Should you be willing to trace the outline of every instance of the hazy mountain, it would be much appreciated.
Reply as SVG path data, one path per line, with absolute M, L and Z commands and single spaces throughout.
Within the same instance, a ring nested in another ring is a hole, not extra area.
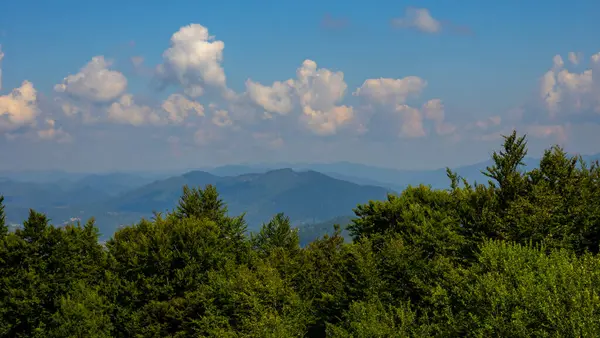
M 251 226 L 256 227 L 267 221 L 278 212 L 283 212 L 296 222 L 312 222 L 326 220 L 350 212 L 358 204 L 374 199 L 384 199 L 390 190 L 375 186 L 363 186 L 353 183 L 336 179 L 314 171 L 298 172 L 288 169 L 281 169 L 259 174 L 219 177 L 206 172 L 197 171 L 155 182 L 131 191 L 109 201 L 106 206 L 107 210 L 122 212 L 163 211 L 174 207 L 181 193 L 183 185 L 196 186 L 215 184 L 221 196 L 227 203 L 231 214 L 246 212 L 246 218 Z
M 0 179 L 1 179 L 23 182 L 42 183 L 71 182 L 82 178 L 88 175 L 87 173 L 77 173 L 55 170 L 26 170 L 21 171 L 5 170 L 0 171 Z
M 383 198 L 388 190 L 400 191 L 408 185 L 429 184 L 436 188 L 447 188 L 449 184 L 445 169 L 429 170 L 401 170 L 344 162 L 333 163 L 233 165 L 206 169 L 210 172 L 196 170 L 181 174 L 176 170 L 170 178 L 167 172 L 143 172 L 92 174 L 71 173 L 56 171 L 0 171 L 0 194 L 5 196 L 6 209 L 9 222 L 19 223 L 27 217 L 29 208 L 46 213 L 56 225 L 67 222 L 72 218 L 86 219 L 93 216 L 104 235 L 110 235 L 119 224 L 132 224 L 143 216 L 150 216 L 153 210 L 162 211 L 173 208 L 181 194 L 182 185 L 199 186 L 215 184 L 223 198 L 228 204 L 232 215 L 247 211 L 247 220 L 256 227 L 278 212 L 285 212 L 293 220 L 295 225 L 313 227 L 309 232 L 325 234 L 315 223 L 323 222 L 341 215 L 351 215 L 356 204 Z M 453 169 L 471 182 L 484 182 L 488 179 L 480 173 L 492 162 L 488 161 Z M 526 158 L 527 169 L 538 167 L 539 159 Z M 583 157 L 588 162 L 600 159 L 600 154 Z M 328 223 L 323 231 L 333 231 Z M 276 169 L 287 165 L 295 169 Z
M 90 174 L 74 182 L 70 185 L 71 189 L 75 189 L 83 187 L 88 187 L 91 189 L 102 192 L 109 196 L 114 196 L 133 189 L 137 188 L 155 181 L 158 177 L 143 175 L 132 173 L 110 173 L 106 174 Z
M 163 211 L 173 208 L 176 204 L 178 199 L 181 195 L 183 186 L 186 185 L 193 187 L 199 186 L 203 187 L 208 184 L 215 184 L 223 178 L 201 171 L 193 171 L 182 175 L 156 181 L 151 183 L 124 193 L 108 201 L 104 206 L 105 209 L 117 212 L 129 212 L 150 213 L 153 211 Z
M 277 168 L 281 168 L 283 167 L 272 166 L 264 166 L 256 165 L 258 166 L 246 165 L 226 165 L 213 168 L 207 168 L 203 170 L 217 176 L 236 176 L 253 173 L 264 173 L 268 171 L 273 170 Z
M 29 207 L 48 215 L 56 225 L 79 219 L 84 221 L 91 217 L 96 218 L 98 227 L 104 236 L 109 236 L 120 224 L 129 224 L 138 220 L 142 217 L 151 217 L 153 211 L 165 211 L 174 208 L 180 196 L 184 185 L 203 187 L 208 184 L 214 184 L 229 208 L 230 214 L 235 215 L 245 212 L 249 225 L 255 229 L 279 212 L 283 212 L 291 218 L 296 225 L 310 224 L 330 219 L 340 215 L 349 214 L 356 205 L 374 199 L 384 199 L 390 190 L 376 186 L 361 185 L 337 179 L 314 171 L 297 172 L 290 169 L 280 169 L 262 173 L 220 177 L 203 171 L 192 171 L 185 174 L 154 181 L 137 187 L 149 179 L 122 174 L 92 175 L 73 181 L 59 183 L 36 183 L 5 180 L 0 181 L 0 193 L 5 196 L 9 222 L 20 222 L 27 217 Z M 127 190 L 128 185 L 135 188 Z
M 14 206 L 43 208 L 50 207 L 60 207 L 78 205 L 85 205 L 106 200 L 110 196 L 100 190 L 97 190 L 87 185 L 81 185 L 77 186 L 68 184 L 23 182 L 15 181 L 4 179 L 0 179 L 0 194 L 4 195 L 6 205 Z
M 429 170 L 408 170 L 385 168 L 348 162 L 335 162 L 331 163 L 281 163 L 249 165 L 235 165 L 212 168 L 206 171 L 218 175 L 222 173 L 231 173 L 237 175 L 248 173 L 260 173 L 279 168 L 291 168 L 295 170 L 311 170 L 324 173 L 332 177 L 359 184 L 375 185 L 393 189 L 397 191 L 403 189 L 409 185 L 428 184 L 435 188 L 445 188 L 449 186 L 449 181 L 447 177 L 445 168 Z M 452 169 L 472 183 L 476 181 L 480 183 L 487 182 L 488 178 L 480 172 L 492 164 L 492 159 L 482 162 L 450 169 Z M 539 166 L 539 159 L 527 157 L 524 161 L 526 165 L 526 171 Z M 600 159 L 600 154 L 582 156 L 587 163 Z

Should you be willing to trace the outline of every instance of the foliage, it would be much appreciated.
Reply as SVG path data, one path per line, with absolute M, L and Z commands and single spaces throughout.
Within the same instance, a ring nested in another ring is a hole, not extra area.
M 0 337 L 495 337 L 593 337 L 600 329 L 600 167 L 567 155 L 559 146 L 546 150 L 538 168 L 524 171 L 523 161 L 527 151 L 525 138 L 513 133 L 505 138 L 501 150 L 492 154 L 493 163 L 483 173 L 490 181 L 473 184 L 447 169 L 451 189 L 439 190 L 423 185 L 406 188 L 402 193 L 358 206 L 346 230 L 353 240 L 347 242 L 339 225 L 326 234 L 320 227 L 308 231 L 325 234 L 301 248 L 299 232 L 282 213 L 277 214 L 256 233 L 248 237 L 245 215 L 231 216 L 215 186 L 184 187 L 179 203 L 171 211 L 118 230 L 106 244 L 100 244 L 94 220 L 61 227 L 52 226 L 47 216 L 31 210 L 21 229 L 8 233 L 0 196 Z
M 6 223 L 5 207 L 3 201 L 4 203 L 4 197 L 0 195 L 0 236 L 5 236 L 8 232 L 8 227 Z

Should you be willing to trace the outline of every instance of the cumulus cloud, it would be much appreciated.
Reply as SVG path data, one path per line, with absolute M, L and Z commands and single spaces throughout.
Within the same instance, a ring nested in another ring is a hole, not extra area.
M 191 101 L 184 96 L 180 94 L 172 94 L 163 102 L 161 107 L 164 111 L 168 113 L 168 117 L 169 121 L 175 124 L 179 124 L 183 123 L 188 116 L 192 113 L 198 116 L 204 116 L 204 107 L 199 103 L 195 101 Z
M 213 114 L 212 121 L 214 125 L 221 127 L 227 127 L 233 125 L 233 122 L 230 117 L 228 111 L 224 110 L 220 109 L 222 110 L 216 110 Z
M 65 93 L 75 98 L 82 99 L 93 102 L 108 102 L 117 98 L 126 91 L 127 83 L 127 79 L 123 74 L 117 71 L 109 69 L 113 62 L 107 60 L 102 56 L 96 56 L 76 74 L 67 76 L 60 84 L 55 85 L 54 89 L 58 92 Z
M 338 105 L 344 97 L 348 85 L 344 82 L 344 75 L 341 71 L 335 72 L 322 68 L 318 70 L 316 62 L 309 60 L 305 60 L 302 65 L 297 71 L 297 79 L 295 82 L 295 89 L 299 99 L 303 114 L 301 119 L 309 129 L 318 134 L 327 135 L 335 133 L 338 128 L 351 120 L 353 116 L 353 112 L 352 108 L 344 105 Z
M 438 33 L 442 28 L 441 22 L 433 18 L 430 13 L 428 9 L 422 8 L 407 8 L 405 16 L 392 19 L 392 25 L 396 27 L 405 28 L 411 28 L 416 29 L 423 32 L 430 33 Z
M 352 120 L 354 114 L 353 107 L 344 105 L 342 106 L 334 106 L 328 110 L 324 111 L 315 110 L 309 106 L 305 106 L 303 109 L 303 114 L 301 119 L 311 131 L 319 135 L 332 135 L 336 133 L 339 126 L 343 125 Z
M 570 143 L 573 138 L 577 138 L 578 130 L 584 129 L 585 125 L 599 125 L 590 122 L 594 121 L 600 113 L 600 83 L 598 75 L 600 71 L 600 52 L 590 57 L 587 69 L 580 71 L 572 71 L 566 68 L 566 63 L 562 56 L 556 54 L 552 59 L 552 64 L 550 68 L 539 80 L 538 95 L 532 103 L 512 110 L 495 120 L 483 120 L 467 125 L 466 130 L 477 130 L 486 132 L 489 140 L 495 140 L 514 129 L 522 131 L 536 139 L 550 139 L 561 144 Z M 577 66 L 585 63 L 581 53 L 571 52 L 567 55 L 568 63 Z
M 276 113 L 284 115 L 293 110 L 292 94 L 294 87 L 294 81 L 290 80 L 283 82 L 276 81 L 270 86 L 266 86 L 249 80 L 246 81 L 246 88 L 249 98 L 255 103 L 263 108 L 268 112 L 272 113 Z
M 221 65 L 224 43 L 210 36 L 207 28 L 198 24 L 192 24 L 181 28 L 171 36 L 170 47 L 162 53 L 163 62 L 157 66 L 156 72 L 162 80 L 181 85 L 185 95 L 172 93 L 158 108 L 135 103 L 132 94 L 125 94 L 127 82 L 123 74 L 108 68 L 112 65 L 102 57 L 96 57 L 77 74 L 67 77 L 55 90 L 90 102 L 62 100 L 61 108 L 67 116 L 82 114 L 87 122 L 99 122 L 99 115 L 90 113 L 98 108 L 97 103 L 105 104 L 108 121 L 136 126 L 147 124 L 159 125 L 170 124 L 182 124 L 191 116 L 204 116 L 204 106 L 192 99 L 203 95 L 207 87 L 223 88 L 226 94 L 219 104 L 211 103 L 211 115 L 207 121 L 218 128 L 213 130 L 203 123 L 196 137 L 202 143 L 220 136 L 219 128 L 237 126 L 238 122 L 252 122 L 250 117 L 260 112 L 253 109 L 262 109 L 262 119 L 272 119 L 274 115 L 290 116 L 308 131 L 323 136 L 336 134 L 342 127 L 353 126 L 356 134 L 364 134 L 368 129 L 368 120 L 356 117 L 361 110 L 343 103 L 347 88 L 343 72 L 320 68 L 314 60 L 305 60 L 297 70 L 295 78 L 282 81 L 275 81 L 269 86 L 255 82 L 250 79 L 246 80 L 246 91 L 240 96 L 227 88 L 225 74 Z M 409 98 L 418 96 L 428 82 L 414 75 L 401 79 L 369 79 L 353 93 L 364 102 L 386 105 L 391 105 L 403 122 L 400 134 L 411 137 L 424 134 L 423 119 L 432 120 L 438 134 L 448 133 L 452 128 L 444 121 L 443 106 L 433 107 L 431 103 L 421 111 L 401 107 Z M 143 57 L 135 57 L 130 60 L 136 67 L 142 67 Z
M 428 84 L 426 80 L 417 76 L 367 79 L 352 92 L 354 105 L 345 101 L 348 88 L 343 72 L 320 67 L 316 62 L 309 59 L 302 62 L 290 79 L 271 82 L 269 86 L 249 79 L 245 82 L 245 90 L 238 94 L 227 88 L 225 73 L 222 64 L 224 43 L 210 36 L 207 28 L 196 23 L 181 28 L 172 35 L 169 48 L 164 51 L 161 63 L 153 71 L 163 82 L 180 86 L 178 93 L 142 102 L 142 96 L 134 96 L 127 91 L 127 79 L 122 73 L 112 68 L 112 62 L 97 55 L 76 74 L 67 76 L 54 90 L 68 95 L 57 95 L 57 109 L 68 116 L 82 115 L 84 122 L 110 122 L 135 126 L 149 125 L 158 126 L 176 125 L 183 126 L 182 133 L 173 138 L 163 137 L 173 146 L 179 147 L 186 142 L 185 129 L 189 141 L 193 140 L 197 145 L 230 147 L 240 139 L 257 142 L 269 149 L 277 149 L 292 144 L 288 140 L 307 132 L 321 136 L 350 133 L 353 140 L 370 141 L 356 135 L 389 137 L 399 137 L 398 144 L 433 135 L 452 137 L 469 133 L 479 140 L 494 140 L 518 123 L 520 128 L 537 138 L 567 139 L 568 129 L 561 121 L 518 121 L 505 115 L 456 124 L 447 121 L 448 116 L 452 117 L 441 99 L 419 98 Z M 600 53 L 591 57 L 591 68 L 579 73 L 567 70 L 562 56 L 555 56 L 550 70 L 544 75 L 539 88 L 544 106 L 553 114 L 563 114 L 571 111 L 600 109 L 600 93 L 597 79 L 592 76 L 600 64 Z M 35 88 L 25 81 L 23 86 L 0 98 L 0 130 L 12 131 L 28 124 L 34 125 L 38 116 Z M 408 9 L 406 17 L 395 20 L 395 25 L 434 33 L 447 28 L 447 24 L 434 19 L 426 9 Z M 38 138 L 49 140 L 67 140 L 71 137 L 59 126 L 60 122 L 49 116 L 42 116 L 39 120 L 41 127 L 34 132 Z M 580 54 L 573 52 L 568 54 L 568 63 L 575 65 L 585 63 Z M 133 66 L 142 69 L 145 58 L 138 56 L 130 59 Z M 252 148 L 258 146 L 253 143 L 245 146 Z M 214 89 L 225 95 L 215 95 Z M 521 110 L 520 115 L 529 113 Z
M 150 107 L 148 106 L 136 104 L 132 95 L 126 94 L 121 97 L 118 102 L 115 102 L 110 105 L 107 110 L 109 120 L 116 123 L 125 124 L 129 124 L 134 126 L 138 126 L 146 124 L 153 124 L 157 125 L 162 123 L 161 117 Z
M 398 136 L 405 138 L 414 138 L 427 136 L 427 131 L 424 123 L 426 119 L 432 121 L 436 135 L 447 135 L 452 133 L 456 130 L 455 126 L 445 121 L 445 107 L 440 99 L 433 99 L 425 102 L 421 108 L 412 107 L 407 104 L 408 99 L 419 97 L 427 83 L 424 79 L 414 76 L 410 76 L 400 79 L 385 78 L 373 79 L 368 79 L 352 94 L 360 98 L 363 105 L 360 110 L 368 111 L 371 116 L 371 123 L 378 121 L 386 126 L 377 126 L 389 130 L 396 119 L 400 125 L 396 128 Z
M 249 80 L 246 83 L 247 94 L 250 99 L 268 113 L 287 115 L 295 109 L 299 112 L 299 121 L 312 132 L 319 135 L 328 135 L 335 134 L 339 128 L 345 125 L 353 119 L 354 112 L 352 107 L 340 104 L 345 95 L 347 88 L 343 73 L 339 71 L 335 72 L 324 68 L 318 68 L 317 63 L 312 60 L 305 60 L 296 72 L 296 79 L 292 79 L 282 82 L 276 81 L 270 86 L 265 86 Z M 271 118 L 272 114 L 268 114 L 264 117 Z
M 409 138 L 413 138 L 424 137 L 426 133 L 423 126 L 423 117 L 421 113 L 418 109 L 403 104 L 396 107 L 396 111 L 400 114 L 402 121 L 399 132 L 399 136 Z
M 436 34 L 443 31 L 460 35 L 472 35 L 473 33 L 470 27 L 453 23 L 446 20 L 439 20 L 433 17 L 428 9 L 424 8 L 418 8 L 410 7 L 405 10 L 404 16 L 392 19 L 391 22 L 392 27 L 404 29 L 412 29 L 431 34 Z
M 456 129 L 455 126 L 445 121 L 445 107 L 440 99 L 433 99 L 428 101 L 423 105 L 422 110 L 426 118 L 433 121 L 436 133 L 440 135 L 444 135 L 453 133 Z
M 210 36 L 207 28 L 199 24 L 192 24 L 181 28 L 171 36 L 170 47 L 162 53 L 163 63 L 157 67 L 157 73 L 163 80 L 174 83 L 177 83 L 197 94 L 202 92 L 201 88 L 205 86 L 212 86 L 224 89 L 226 88 L 226 78 L 221 63 L 223 56 L 224 42 L 217 40 Z
M 540 99 L 552 118 L 560 114 L 567 114 L 579 112 L 593 112 L 600 113 L 600 82 L 594 73 L 600 74 L 600 53 L 593 55 L 590 59 L 591 63 L 591 67 L 580 73 L 572 72 L 564 68 L 564 62 L 558 54 L 553 59 L 553 65 L 551 69 L 547 71 L 540 81 Z
M 574 65 L 578 65 L 582 57 L 581 53 L 571 52 L 569 52 L 568 57 L 569 61 Z
M 43 140 L 55 140 L 60 143 L 64 143 L 72 141 L 71 135 L 64 131 L 61 127 L 57 127 L 55 119 L 45 119 L 45 126 L 46 128 L 38 130 L 37 133 L 38 137 Z
M 0 96 L 0 132 L 10 132 L 27 125 L 35 125 L 36 119 L 39 113 L 37 105 L 37 93 L 32 83 L 28 81 L 24 81 L 21 86 L 12 90 L 12 92 L 6 95 Z
M 140 104 L 134 100 L 133 95 L 125 92 L 127 87 L 127 80 L 123 74 L 117 71 L 108 68 L 113 64 L 102 56 L 95 57 L 76 74 L 66 77 L 63 82 L 55 86 L 55 91 L 62 93 L 69 93 L 68 97 L 59 97 L 55 99 L 63 113 L 70 118 L 81 114 L 84 123 L 96 123 L 102 121 L 139 126 L 149 124 L 153 125 L 180 124 L 192 113 L 203 116 L 203 106 L 199 103 L 188 99 L 180 94 L 171 94 L 160 106 Z M 141 56 L 131 57 L 132 64 L 140 69 L 144 60 Z M 185 89 L 196 93 L 203 88 L 191 86 Z
M 73 118 L 80 117 L 82 122 L 85 124 L 91 124 L 99 122 L 101 119 L 103 112 L 96 112 L 100 109 L 92 103 L 85 101 L 80 101 L 74 102 L 68 98 L 59 97 L 55 97 L 54 102 L 58 105 L 59 109 L 63 114 L 69 118 Z
M 353 94 L 356 96 L 366 99 L 367 101 L 379 104 L 404 104 L 408 98 L 419 96 L 422 91 L 427 85 L 426 81 L 416 76 L 409 76 L 401 79 L 382 78 L 366 80 Z
M 436 122 L 439 123 L 443 122 L 445 113 L 444 112 L 444 105 L 440 99 L 434 99 L 426 102 L 423 107 L 423 110 L 427 118 Z

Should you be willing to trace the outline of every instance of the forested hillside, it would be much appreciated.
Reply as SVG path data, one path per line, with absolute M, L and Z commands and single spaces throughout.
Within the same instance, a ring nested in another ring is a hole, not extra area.
M 289 169 L 279 169 L 257 174 L 245 174 L 237 176 L 218 176 L 202 171 L 191 171 L 184 174 L 156 180 L 131 174 L 90 175 L 72 182 L 25 182 L 0 178 L 0 194 L 4 194 L 8 223 L 19 223 L 27 217 L 29 207 L 43 213 L 58 225 L 69 223 L 73 219 L 94 217 L 102 239 L 109 239 L 120 225 L 134 223 L 142 217 L 150 218 L 154 211 L 166 211 L 176 205 L 183 185 L 204 187 L 209 184 L 216 186 L 232 214 L 244 214 L 250 230 L 255 231 L 277 213 L 284 212 L 295 225 L 310 224 L 324 221 L 343 215 L 351 214 L 353 206 L 373 200 L 383 200 L 391 190 L 382 187 L 363 185 L 341 180 L 313 171 L 300 172 Z
M 537 167 L 527 171 L 521 165 L 526 155 L 526 139 L 514 133 L 506 137 L 501 151 L 495 152 L 485 173 L 490 182 L 474 184 L 447 170 L 450 189 L 440 190 L 425 186 L 408 187 L 398 195 L 390 194 L 385 201 L 373 201 L 356 207 L 347 231 L 351 241 L 345 241 L 338 225 L 333 232 L 301 248 L 299 235 L 284 214 L 278 214 L 255 234 L 247 237 L 245 216 L 228 212 L 226 201 L 213 185 L 186 187 L 172 210 L 118 230 L 108 242 L 101 244 L 93 221 L 57 228 L 42 214 L 32 210 L 22 229 L 8 232 L 3 207 L 0 211 L 0 336 L 10 337 L 597 337 L 600 329 L 600 166 L 567 155 L 559 146 L 547 150 Z M 308 203 L 311 195 L 288 203 Z M 309 191 L 318 196 L 318 186 Z

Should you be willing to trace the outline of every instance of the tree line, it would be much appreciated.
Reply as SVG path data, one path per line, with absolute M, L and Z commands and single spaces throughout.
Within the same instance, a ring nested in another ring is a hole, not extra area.
M 448 169 L 449 189 L 436 190 L 424 185 L 406 188 L 400 195 L 389 195 L 386 201 L 371 201 L 354 209 L 356 219 L 347 227 L 353 241 L 345 242 L 338 225 L 331 236 L 326 235 L 301 248 L 297 232 L 284 214 L 278 214 L 258 231 L 248 236 L 244 215 L 230 216 L 215 187 L 184 187 L 182 196 L 173 210 L 118 230 L 107 243 L 99 243 L 94 220 L 61 227 L 52 226 L 46 216 L 32 210 L 20 229 L 8 231 L 0 196 L 0 336 L 5 337 L 530 337 L 597 337 L 600 327 L 600 165 L 587 163 L 556 146 L 545 151 L 538 168 L 527 170 L 522 165 L 527 152 L 526 138 L 513 133 L 505 137 L 501 150 L 492 154 L 493 163 L 484 172 L 490 181 L 472 184 Z

